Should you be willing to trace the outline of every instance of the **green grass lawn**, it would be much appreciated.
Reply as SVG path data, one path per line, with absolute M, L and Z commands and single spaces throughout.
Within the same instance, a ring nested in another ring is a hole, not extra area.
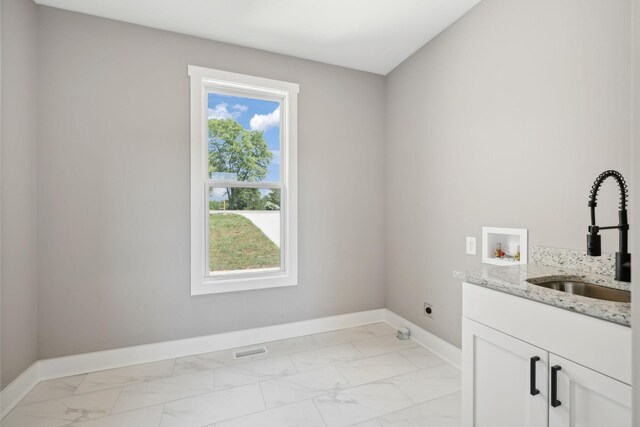
M 251 221 L 244 217 L 236 214 L 211 214 L 209 223 L 210 227 L 209 243 L 210 247 L 210 267 L 212 271 L 242 270 L 246 269 L 276 267 L 280 267 L 280 249 L 257 227 Z

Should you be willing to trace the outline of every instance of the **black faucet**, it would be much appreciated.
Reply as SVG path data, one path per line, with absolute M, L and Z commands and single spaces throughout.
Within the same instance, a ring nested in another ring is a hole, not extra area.
M 601 236 L 598 234 L 600 230 L 619 229 L 619 252 L 616 252 L 615 280 L 629 282 L 631 281 L 631 256 L 628 252 L 628 232 L 629 228 L 627 212 L 626 208 L 628 191 L 626 182 L 620 173 L 614 170 L 609 170 L 600 174 L 595 181 L 591 189 L 589 204 L 591 215 L 591 224 L 588 228 L 589 232 L 587 236 L 587 253 L 591 256 L 601 256 Z M 610 177 L 614 178 L 618 184 L 620 190 L 619 223 L 617 226 L 612 226 L 600 227 L 596 225 L 595 213 L 595 209 L 597 205 L 597 197 L 601 184 Z

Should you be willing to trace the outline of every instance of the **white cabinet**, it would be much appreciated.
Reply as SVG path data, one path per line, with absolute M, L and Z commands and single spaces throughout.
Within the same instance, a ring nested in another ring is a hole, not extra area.
M 464 317 L 463 322 L 463 427 L 631 427 L 631 387 L 602 374 Z
M 552 373 L 556 378 L 551 377 L 557 384 L 556 402 L 550 400 L 549 427 L 631 427 L 631 387 L 625 384 L 561 357 L 551 354 L 549 360 Z
M 465 283 L 463 287 L 462 416 L 462 427 L 631 427 L 631 343 L 630 328 L 546 305 L 504 293 Z
M 546 351 L 467 319 L 463 319 L 463 373 L 470 374 L 463 377 L 463 400 L 464 427 L 539 427 L 547 425 L 548 407 L 548 377 L 547 373 L 548 355 Z

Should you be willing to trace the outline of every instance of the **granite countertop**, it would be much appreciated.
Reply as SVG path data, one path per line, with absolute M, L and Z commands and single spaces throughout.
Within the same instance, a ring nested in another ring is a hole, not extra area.
M 617 281 L 610 277 L 592 272 L 567 268 L 563 266 L 553 266 L 541 264 L 530 264 L 526 265 L 502 266 L 484 265 L 476 269 L 465 271 L 455 271 L 454 276 L 465 282 L 512 294 L 521 297 L 627 326 L 631 326 L 631 303 L 605 301 L 566 293 L 546 288 L 529 283 L 525 280 L 536 278 L 545 278 L 552 279 L 556 276 L 573 276 L 588 282 L 602 286 L 631 291 L 631 284 Z

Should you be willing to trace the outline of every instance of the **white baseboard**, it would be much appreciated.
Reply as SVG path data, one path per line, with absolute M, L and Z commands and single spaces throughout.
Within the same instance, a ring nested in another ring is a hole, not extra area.
M 296 337 L 378 322 L 383 322 L 385 315 L 384 309 L 377 309 L 363 312 L 359 312 L 270 326 L 164 342 L 122 348 L 42 360 L 40 362 L 40 379 L 56 378 L 101 370 L 186 356 Z
M 395 328 L 406 327 L 410 330 L 412 339 L 418 343 L 460 370 L 461 368 L 461 350 L 453 345 L 431 333 L 387 309 L 385 309 L 385 321 Z
M 385 321 L 385 309 L 372 310 L 270 326 L 164 342 L 155 343 L 41 360 L 36 362 L 18 378 L 0 392 L 0 419 L 14 407 L 39 381 L 131 365 L 151 362 L 273 341 Z
M 0 420 L 19 402 L 27 395 L 40 380 L 39 369 L 39 361 L 36 361 L 19 376 L 0 392 Z
M 385 322 L 396 328 L 405 327 L 410 329 L 412 339 L 459 369 L 461 365 L 461 350 L 430 333 L 387 309 L 377 309 L 322 318 L 238 331 L 108 350 L 41 360 L 36 362 L 15 380 L 0 392 L 0 420 L 21 400 L 26 396 L 39 381 L 131 365 L 175 358 L 296 337 L 380 322 Z

